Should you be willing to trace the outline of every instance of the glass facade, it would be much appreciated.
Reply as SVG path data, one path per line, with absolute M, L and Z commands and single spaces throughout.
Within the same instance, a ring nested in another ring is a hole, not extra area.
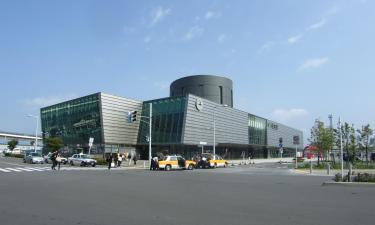
M 149 128 L 148 120 L 149 114 L 149 103 L 152 103 L 152 144 L 174 144 L 181 143 L 182 129 L 185 115 L 186 101 L 186 97 L 175 97 L 171 98 L 167 98 L 143 102 L 142 121 L 146 121 L 140 123 L 140 126 L 138 138 L 138 144 L 148 144 Z
M 248 119 L 249 144 L 252 145 L 259 145 L 266 146 L 267 144 L 267 120 L 256 116 L 254 115 L 249 114 Z
M 43 138 L 54 137 L 58 136 L 62 138 L 65 144 L 70 145 L 80 145 L 84 146 L 87 145 L 90 137 L 94 138 L 95 143 L 102 143 L 102 130 L 101 123 L 99 93 L 91 95 L 47 107 L 41 109 L 41 117 Z

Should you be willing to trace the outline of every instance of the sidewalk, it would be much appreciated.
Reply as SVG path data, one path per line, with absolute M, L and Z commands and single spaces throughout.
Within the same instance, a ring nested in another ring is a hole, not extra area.
M 330 170 L 330 171 L 329 175 L 326 169 L 320 169 L 322 170 L 317 169 L 313 169 L 312 172 L 313 173 L 310 173 L 310 169 L 289 169 L 295 173 L 299 174 L 303 174 L 317 176 L 333 176 L 336 174 L 341 173 L 341 170 Z M 367 169 L 368 170 L 358 169 L 353 169 L 352 171 L 356 173 L 364 173 L 375 174 L 375 170 Z M 344 170 L 344 175 L 348 174 L 349 170 L 345 169 Z

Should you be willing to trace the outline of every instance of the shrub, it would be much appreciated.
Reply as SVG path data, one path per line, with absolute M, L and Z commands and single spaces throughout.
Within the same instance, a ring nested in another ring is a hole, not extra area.
M 94 159 L 97 161 L 97 165 L 107 165 L 108 164 L 106 160 L 107 159 L 99 158 L 95 158 L 97 157 L 93 158 Z
M 354 177 L 354 182 L 375 182 L 375 176 L 374 174 L 362 173 L 364 174 L 358 173 L 357 176 Z

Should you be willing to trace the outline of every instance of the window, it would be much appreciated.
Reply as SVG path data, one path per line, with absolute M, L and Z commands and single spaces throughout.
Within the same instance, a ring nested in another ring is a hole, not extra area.
M 223 104 L 223 87 L 221 86 L 219 86 L 220 92 L 220 104 Z

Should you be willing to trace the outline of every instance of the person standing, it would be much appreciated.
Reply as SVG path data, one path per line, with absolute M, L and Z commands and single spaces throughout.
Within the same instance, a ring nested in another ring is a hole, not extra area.
M 108 170 L 112 169 L 111 168 L 111 166 L 113 159 L 112 153 L 111 153 L 108 158 Z

